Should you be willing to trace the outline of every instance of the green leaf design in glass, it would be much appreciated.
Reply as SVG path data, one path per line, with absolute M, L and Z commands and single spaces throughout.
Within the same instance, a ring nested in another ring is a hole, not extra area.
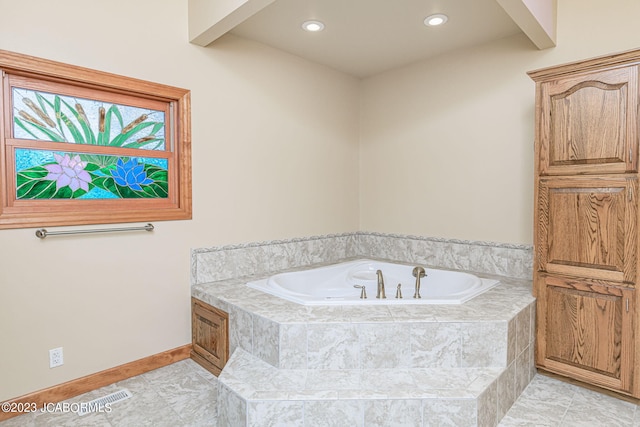
M 100 156 L 108 159 L 108 167 L 84 159 L 88 157 L 82 153 L 55 152 L 46 150 L 24 149 L 16 149 L 16 199 L 95 199 L 118 198 L 122 199 L 141 198 L 168 198 L 168 161 L 164 159 L 138 157 Z
M 150 110 L 136 107 L 37 91 L 14 87 L 12 91 L 13 107 L 13 132 L 15 138 L 91 145 L 95 145 L 152 150 L 165 150 L 165 111 Z M 90 159 L 84 156 L 83 160 L 95 162 L 107 167 L 114 158 L 107 156 L 100 156 Z

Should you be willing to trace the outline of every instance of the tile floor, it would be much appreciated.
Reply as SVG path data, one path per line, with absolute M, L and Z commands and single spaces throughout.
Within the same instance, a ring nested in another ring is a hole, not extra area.
M 184 427 L 216 426 L 216 378 L 191 360 L 186 360 L 88 393 L 69 400 L 69 402 L 86 402 L 123 388 L 129 389 L 134 394 L 132 398 L 113 404 L 111 413 L 94 413 L 80 417 L 74 413 L 38 413 L 23 415 L 0 423 L 0 427 L 83 426 L 125 426 Z M 537 374 L 533 380 L 500 423 L 499 427 L 530 426 L 576 426 L 593 427 L 640 426 L 640 411 L 637 405 Z

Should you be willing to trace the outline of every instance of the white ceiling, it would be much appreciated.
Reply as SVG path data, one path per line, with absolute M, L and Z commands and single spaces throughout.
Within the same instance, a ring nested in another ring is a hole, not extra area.
M 358 77 L 366 77 L 456 49 L 475 45 L 523 32 L 495 0 L 277 0 L 236 26 L 230 32 L 239 36 L 257 41 Z M 450 18 L 445 25 L 438 27 L 426 27 L 423 23 L 424 17 L 435 13 L 444 13 Z M 319 20 L 325 23 L 324 32 L 310 33 L 301 29 L 302 22 L 310 19 Z

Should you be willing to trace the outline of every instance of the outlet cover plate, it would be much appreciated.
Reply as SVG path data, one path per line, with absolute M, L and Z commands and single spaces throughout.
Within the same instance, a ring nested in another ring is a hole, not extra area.
M 60 347 L 58 348 L 50 349 L 49 352 L 49 356 L 50 368 L 54 368 L 63 365 L 63 349 L 64 348 Z

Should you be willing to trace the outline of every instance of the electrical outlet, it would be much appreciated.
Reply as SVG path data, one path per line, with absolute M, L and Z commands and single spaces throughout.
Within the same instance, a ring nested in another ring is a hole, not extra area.
M 60 347 L 58 348 L 50 349 L 49 352 L 49 356 L 50 368 L 54 368 L 63 365 L 63 349 L 64 348 Z

